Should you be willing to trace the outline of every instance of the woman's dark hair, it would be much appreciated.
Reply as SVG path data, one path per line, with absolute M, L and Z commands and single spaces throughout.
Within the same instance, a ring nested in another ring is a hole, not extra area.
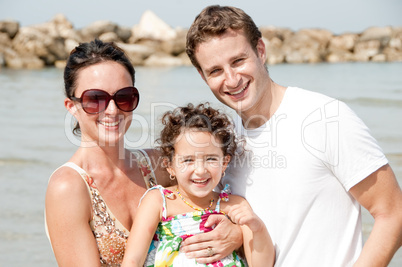
M 176 140 L 181 133 L 186 130 L 193 130 L 207 132 L 211 133 L 218 141 L 224 155 L 234 156 L 238 145 L 233 124 L 227 115 L 214 108 L 210 107 L 209 103 L 201 104 L 195 107 L 192 103 L 183 107 L 179 107 L 171 111 L 165 113 L 162 118 L 162 123 L 164 127 L 158 140 L 159 145 L 159 149 L 163 157 L 171 161 L 175 153 L 174 147 Z
M 64 77 L 65 93 L 66 97 L 71 98 L 74 94 L 77 87 L 77 81 L 80 70 L 86 67 L 97 64 L 101 62 L 112 61 L 121 64 L 129 72 L 132 79 L 133 86 L 135 82 L 135 70 L 128 57 L 122 49 L 112 42 L 102 42 L 101 40 L 95 39 L 96 40 L 86 43 L 81 43 L 71 51 L 71 52 L 64 70 Z M 80 135 L 80 127 L 78 121 L 72 132 L 76 135 Z

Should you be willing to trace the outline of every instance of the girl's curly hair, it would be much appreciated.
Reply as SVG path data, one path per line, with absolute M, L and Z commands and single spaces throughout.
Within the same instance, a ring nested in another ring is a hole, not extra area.
M 224 155 L 234 156 L 238 145 L 234 129 L 234 125 L 227 115 L 211 107 L 208 102 L 195 106 L 191 103 L 186 106 L 177 108 L 164 114 L 162 118 L 162 124 L 165 125 L 157 142 L 159 145 L 159 149 L 163 157 L 171 161 L 175 153 L 174 145 L 178 136 L 184 131 L 189 129 L 211 133 L 218 141 Z

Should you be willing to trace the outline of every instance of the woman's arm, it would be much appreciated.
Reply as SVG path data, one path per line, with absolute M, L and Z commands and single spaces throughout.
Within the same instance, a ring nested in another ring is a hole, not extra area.
M 247 201 L 243 197 L 231 195 L 230 200 L 231 204 L 228 208 L 228 215 L 233 222 L 241 226 L 243 233 L 243 243 L 245 255 L 249 266 L 252 267 L 260 267 L 273 266 L 275 259 L 275 250 L 270 236 L 263 221 L 255 214 Z
M 46 212 L 46 221 L 53 250 L 59 266 L 100 266 L 100 257 L 96 241 L 90 227 L 89 222 L 91 219 L 91 202 L 86 185 L 78 173 L 69 168 L 65 167 L 55 172 L 52 176 L 49 182 L 46 194 L 45 206 Z
M 148 191 L 144 198 L 143 198 L 135 216 L 128 240 L 123 261 L 122 266 L 130 267 L 143 266 L 151 243 L 158 225 L 162 217 L 163 200 L 158 189 L 154 189 L 153 191 Z

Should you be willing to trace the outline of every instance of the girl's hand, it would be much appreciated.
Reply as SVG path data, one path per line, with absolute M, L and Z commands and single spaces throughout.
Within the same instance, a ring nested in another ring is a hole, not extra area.
M 261 219 L 254 213 L 251 207 L 246 200 L 241 202 L 233 205 L 229 208 L 227 216 L 236 224 L 241 225 L 239 226 L 245 225 L 249 227 L 251 231 L 256 232 L 260 231 L 264 229 L 265 225 Z

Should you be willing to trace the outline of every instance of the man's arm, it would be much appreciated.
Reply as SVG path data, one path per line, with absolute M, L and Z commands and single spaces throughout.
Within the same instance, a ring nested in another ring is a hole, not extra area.
M 220 215 L 210 215 L 204 227 L 210 227 L 216 224 L 216 227 L 212 231 L 195 235 L 186 239 L 182 242 L 180 250 L 185 253 L 188 258 L 194 258 L 198 261 L 196 262 L 205 264 L 214 262 L 227 256 L 237 249 L 240 248 L 243 242 L 241 228 L 237 225 L 233 224 L 226 216 Z M 212 248 L 213 254 L 212 256 L 208 256 L 208 247 Z
M 375 220 L 373 229 L 368 239 L 363 248 L 362 252 L 354 266 L 387 266 L 395 253 L 402 246 L 402 193 L 391 167 L 387 164 L 350 189 L 350 192 L 357 201 L 368 210 Z

